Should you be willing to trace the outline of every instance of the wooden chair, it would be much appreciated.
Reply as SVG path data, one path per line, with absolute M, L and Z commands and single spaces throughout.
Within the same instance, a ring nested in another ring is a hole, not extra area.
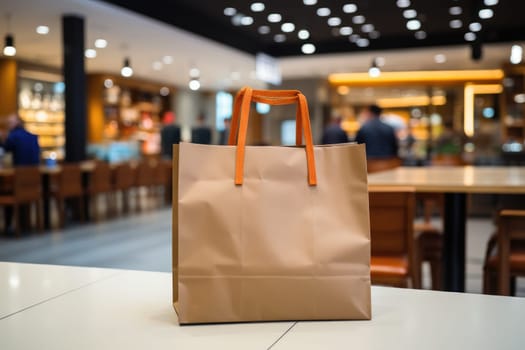
M 516 277 L 525 277 L 525 210 L 504 210 L 499 213 L 497 234 L 491 238 L 488 242 L 484 265 L 483 293 L 487 294 L 492 294 L 507 295 L 515 293 Z
M 21 230 L 20 225 L 20 206 L 36 204 L 36 216 L 38 229 L 41 230 L 43 226 L 42 217 L 42 209 L 41 205 L 42 197 L 42 182 L 39 168 L 35 166 L 29 166 L 27 167 L 19 167 L 15 168 L 12 183 L 12 190 L 8 193 L 4 193 L 0 194 L 0 206 L 8 206 L 13 208 L 13 221 L 15 234 L 19 235 Z
M 379 284 L 385 284 L 402 287 L 408 287 L 410 283 L 413 288 L 420 288 L 420 272 L 416 263 L 416 252 L 414 241 L 413 225 L 415 213 L 415 199 L 414 190 L 410 188 L 399 188 L 385 187 L 371 189 L 369 194 L 372 256 L 371 257 L 371 275 L 372 283 Z
M 88 184 L 86 191 L 87 195 L 89 196 L 91 213 L 96 221 L 100 220 L 99 213 L 99 209 L 97 205 L 100 196 L 103 195 L 106 200 L 106 206 L 108 213 L 113 208 L 112 197 L 111 195 L 113 190 L 111 174 L 111 170 L 108 164 L 103 162 L 97 162 L 93 170 L 90 174 Z
M 116 166 L 113 170 L 112 174 L 113 183 L 113 187 L 116 196 L 119 192 L 121 194 L 122 202 L 122 211 L 126 214 L 129 210 L 129 205 L 130 197 L 129 192 L 133 187 L 136 181 L 135 169 L 131 167 L 129 163 L 123 163 Z
M 371 158 L 367 159 L 367 173 L 374 173 L 382 171 L 390 170 L 402 166 L 402 160 L 396 156 L 391 158 Z
M 81 221 L 84 221 L 84 203 L 83 199 L 84 195 L 84 191 L 82 179 L 82 170 L 78 164 L 63 164 L 61 168 L 60 172 L 53 177 L 50 192 L 51 197 L 56 201 L 59 220 L 59 227 L 64 227 L 66 216 L 66 209 L 65 205 L 66 199 L 76 199 L 78 207 L 78 211 Z
M 152 189 L 156 182 L 154 166 L 151 160 L 143 160 L 137 165 L 136 170 L 136 180 L 135 184 L 136 190 L 136 201 L 138 210 L 143 210 L 143 203 L 142 198 L 141 189 L 145 189 L 145 197 L 148 202 Z

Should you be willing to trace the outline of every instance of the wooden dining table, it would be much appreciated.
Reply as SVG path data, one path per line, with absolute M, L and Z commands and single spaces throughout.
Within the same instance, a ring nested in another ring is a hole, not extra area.
M 402 167 L 369 175 L 368 179 L 369 187 L 413 187 L 416 192 L 431 193 L 443 193 L 445 198 L 444 213 L 444 254 L 443 282 L 444 288 L 449 291 L 465 292 L 465 238 L 467 217 L 466 206 L 466 200 L 467 194 L 475 193 L 486 194 L 525 194 L 525 167 L 485 167 L 467 166 L 445 167 L 431 166 L 429 167 Z

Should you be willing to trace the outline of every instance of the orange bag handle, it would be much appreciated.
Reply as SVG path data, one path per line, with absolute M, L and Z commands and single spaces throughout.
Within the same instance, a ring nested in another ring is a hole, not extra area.
M 228 144 L 233 145 L 237 144 L 235 175 L 235 185 L 242 185 L 243 181 L 246 138 L 251 104 L 252 101 L 274 105 L 298 104 L 296 115 L 296 146 L 302 145 L 302 138 L 304 133 L 308 175 L 308 183 L 312 186 L 317 186 L 317 181 L 313 145 L 313 139 L 311 129 L 308 107 L 305 96 L 299 90 L 254 90 L 248 87 L 243 87 L 237 94 L 235 98 L 231 127 Z

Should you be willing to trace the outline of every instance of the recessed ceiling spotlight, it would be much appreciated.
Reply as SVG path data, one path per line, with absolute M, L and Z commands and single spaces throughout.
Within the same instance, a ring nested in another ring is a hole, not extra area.
M 316 47 L 312 44 L 310 43 L 306 43 L 302 45 L 301 50 L 304 54 L 311 54 L 315 53 L 316 49 Z
M 362 24 L 361 31 L 364 33 L 369 33 L 373 31 L 375 29 L 373 24 L 364 24 L 363 26 Z
M 523 49 L 521 45 L 512 45 L 511 49 L 510 62 L 513 64 L 518 64 L 522 62 L 523 58 Z
M 49 32 L 49 27 L 44 25 L 40 25 L 36 27 L 36 33 L 42 35 L 47 35 Z
M 373 31 L 368 34 L 368 35 L 370 39 L 376 39 L 380 37 L 380 32 L 376 30 Z
M 170 91 L 170 89 L 168 87 L 164 86 L 162 87 L 161 87 L 159 91 L 160 95 L 164 97 L 169 95 Z
M 421 27 L 421 22 L 418 20 L 408 20 L 406 24 L 407 29 L 412 30 L 419 30 Z
M 308 30 L 303 29 L 298 31 L 298 38 L 302 40 L 305 40 L 309 38 L 310 36 L 310 34 Z
M 247 16 L 243 16 L 241 19 L 241 24 L 244 26 L 248 26 L 252 24 L 253 24 L 254 20 L 253 21 L 253 17 Z
M 325 17 L 330 15 L 331 11 L 329 8 L 325 7 L 320 7 L 322 8 L 318 8 L 316 14 L 321 17 Z
M 352 3 L 347 3 L 349 4 L 345 4 L 342 9 L 343 9 L 343 12 L 348 13 L 355 13 L 357 11 L 357 7 L 356 5 Z
M 467 41 L 472 41 L 476 40 L 476 34 L 472 32 L 468 32 L 464 35 L 464 39 Z
M 417 11 L 413 9 L 406 9 L 408 10 L 404 10 L 403 13 L 404 18 L 409 19 L 417 17 Z
M 397 2 L 396 3 L 399 8 L 406 8 L 410 6 L 411 5 L 410 0 L 397 0 Z
M 276 13 L 270 13 L 267 18 L 268 22 L 273 23 L 277 23 L 281 21 L 282 20 L 282 16 L 280 14 Z
M 106 48 L 108 44 L 107 40 L 100 38 L 95 40 L 94 45 L 95 47 L 100 49 L 105 48 Z
M 365 47 L 369 46 L 369 40 L 365 38 L 361 38 L 356 41 L 356 45 L 359 47 Z
M 98 55 L 97 54 L 96 50 L 92 49 L 86 49 L 85 52 L 85 57 L 88 58 L 94 58 Z
M 461 20 L 457 19 L 453 19 L 455 20 L 451 20 L 449 23 L 450 28 L 456 29 L 461 28 L 463 24 Z
M 250 9 L 254 12 L 260 12 L 264 11 L 265 7 L 266 6 L 262 3 L 260 2 L 256 2 L 251 4 Z
M 481 19 L 488 19 L 493 17 L 494 13 L 492 9 L 481 9 L 478 14 Z
M 132 76 L 133 74 L 133 70 L 130 63 L 130 59 L 125 57 L 123 66 L 121 70 L 121 74 L 122 76 L 127 78 Z
M 338 26 L 342 23 L 341 18 L 337 17 L 330 17 L 327 21 L 328 25 L 333 27 Z
M 155 71 L 159 71 L 161 70 L 163 65 L 162 62 L 158 61 L 154 61 L 156 62 L 153 62 L 152 67 Z
M 244 17 L 244 15 L 240 13 L 238 14 L 237 14 L 232 17 L 231 16 L 231 21 L 233 25 L 238 26 L 242 25 L 242 21 Z
M 360 39 L 360 35 L 356 34 L 353 34 L 349 36 L 349 41 L 354 43 L 358 41 Z
M 286 41 L 286 36 L 283 34 L 278 34 L 274 36 L 274 41 L 280 43 Z
M 450 7 L 449 10 L 450 15 L 460 15 L 462 12 L 462 8 L 459 6 L 452 6 L 454 7 Z
M 414 33 L 416 39 L 421 40 L 425 39 L 427 37 L 427 33 L 425 31 L 421 30 L 416 32 L 415 31 L 415 35 Z
M 469 27 L 470 31 L 474 32 L 478 32 L 479 31 L 482 29 L 482 25 L 478 22 L 472 22 L 474 23 L 470 23 Z
M 265 25 L 258 27 L 258 31 L 259 33 L 264 35 L 270 33 L 270 27 L 266 25 Z
M 497 0 L 484 0 L 484 4 L 487 6 L 492 6 L 497 5 L 499 1 Z
M 288 22 L 281 24 L 281 30 L 286 33 L 293 32 L 295 29 L 295 25 L 292 23 Z
M 108 78 L 104 80 L 104 87 L 110 89 L 108 88 L 112 88 L 114 85 L 113 80 Z
M 303 0 L 304 5 L 310 6 L 315 5 L 317 4 L 317 0 Z
M 197 79 L 191 79 L 189 82 L 189 87 L 192 91 L 196 91 L 200 89 L 201 85 L 199 80 Z
M 356 24 L 361 24 L 365 23 L 366 19 L 365 17 L 361 15 L 357 15 L 352 18 L 353 23 Z
M 439 64 L 445 63 L 446 61 L 446 56 L 443 54 L 436 54 L 434 57 L 434 61 Z
M 352 34 L 353 33 L 353 29 L 352 28 L 348 26 L 344 26 L 339 29 L 339 33 L 342 35 L 347 36 Z
M 223 12 L 225 14 L 223 15 L 230 16 L 234 16 L 237 12 L 237 10 L 235 8 L 231 7 L 226 7 Z

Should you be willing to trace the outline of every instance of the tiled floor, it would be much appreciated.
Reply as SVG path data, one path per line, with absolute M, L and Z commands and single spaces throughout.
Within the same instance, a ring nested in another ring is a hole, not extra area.
M 6 261 L 99 267 L 118 268 L 171 272 L 171 209 L 162 209 L 95 224 L 71 227 L 63 231 L 54 231 L 43 234 L 35 234 L 19 239 L 0 237 L 0 261 Z M 488 219 L 473 218 L 468 220 L 467 237 L 467 291 L 475 293 L 481 292 L 483 257 L 487 240 L 494 230 L 492 221 Z M 525 296 L 525 280 L 520 280 L 518 284 L 518 295 Z M 424 280 L 424 285 L 429 286 L 428 271 Z

